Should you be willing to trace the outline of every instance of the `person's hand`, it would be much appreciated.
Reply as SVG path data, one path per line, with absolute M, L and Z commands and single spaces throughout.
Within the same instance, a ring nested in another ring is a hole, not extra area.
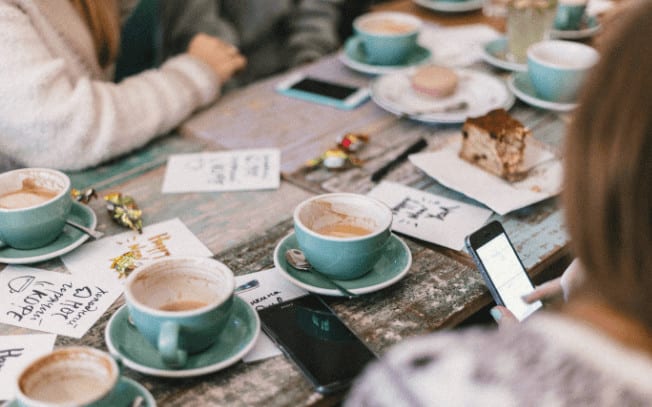
M 189 43 L 187 52 L 192 56 L 204 62 L 211 67 L 218 77 L 224 82 L 228 81 L 234 74 L 246 66 L 246 61 L 245 57 L 241 55 L 236 47 L 210 35 L 200 33 L 195 35 Z
M 578 259 L 574 259 L 564 272 L 562 276 L 548 281 L 538 286 L 531 292 L 522 297 L 524 301 L 529 304 L 537 301 L 552 302 L 561 299 L 568 300 L 569 296 L 581 283 L 583 279 L 582 267 Z M 511 323 L 518 322 L 513 313 L 503 306 L 495 306 L 490 311 L 490 313 L 499 326 L 504 326 Z

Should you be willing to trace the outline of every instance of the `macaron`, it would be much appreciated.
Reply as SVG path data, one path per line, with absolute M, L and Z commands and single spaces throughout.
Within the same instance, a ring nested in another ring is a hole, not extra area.
M 458 84 L 458 75 L 451 69 L 435 65 L 428 65 L 416 69 L 415 73 L 411 76 L 411 85 L 414 90 L 420 94 L 435 98 L 441 98 L 449 96 L 455 92 Z

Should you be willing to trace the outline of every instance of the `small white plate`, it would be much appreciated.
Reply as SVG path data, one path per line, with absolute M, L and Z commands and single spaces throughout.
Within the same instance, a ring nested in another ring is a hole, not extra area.
M 435 11 L 455 13 L 458 12 L 464 12 L 482 9 L 483 0 L 450 1 L 442 0 L 412 0 L 417 4 L 421 6 Z
M 526 103 L 536 107 L 559 112 L 566 112 L 571 111 L 577 107 L 577 103 L 561 103 L 542 99 L 538 97 L 534 88 L 528 76 L 527 72 L 518 72 L 511 75 L 508 80 L 508 87 L 517 97 Z
M 419 94 L 412 89 L 410 78 L 416 72 L 414 68 L 385 75 L 374 80 L 371 86 L 371 93 L 373 101 L 384 109 L 394 114 L 427 123 L 463 123 L 467 117 L 481 116 L 494 109 L 499 108 L 509 109 L 514 104 L 514 97 L 507 87 L 503 80 L 489 74 L 473 70 L 464 69 L 454 70 L 458 75 L 458 86 L 454 94 L 443 98 L 433 98 Z
M 556 39 L 576 40 L 581 39 L 588 38 L 594 35 L 600 31 L 601 27 L 596 17 L 592 16 L 593 17 L 589 17 L 585 27 L 577 30 L 562 30 L 552 29 L 550 33 L 551 38 Z
M 527 71 L 527 66 L 528 65 L 510 61 L 506 58 L 507 50 L 507 40 L 504 36 L 489 42 L 482 47 L 482 57 L 484 61 L 496 67 L 510 71 L 525 72 Z

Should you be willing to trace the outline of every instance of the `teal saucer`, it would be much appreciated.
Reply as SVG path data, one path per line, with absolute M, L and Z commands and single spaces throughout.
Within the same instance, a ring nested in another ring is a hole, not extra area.
M 394 65 L 375 65 L 369 62 L 361 45 L 360 38 L 356 36 L 352 36 L 346 41 L 344 47 L 344 51 L 340 54 L 340 58 L 343 63 L 350 68 L 357 71 L 370 74 L 384 74 L 416 65 L 422 64 L 430 60 L 432 54 L 428 49 L 418 45 L 408 56 L 402 64 Z
M 144 374 L 161 377 L 192 377 L 218 371 L 234 364 L 250 351 L 255 344 L 260 331 L 260 323 L 257 312 L 245 301 L 236 296 L 231 318 L 213 346 L 200 353 L 189 355 L 186 365 L 179 369 L 171 369 L 163 363 L 158 352 L 138 331 L 128 320 L 129 314 L 126 306 L 121 307 L 111 318 L 105 330 L 105 339 L 109 350 L 111 354 L 118 357 L 125 366 Z
M 410 250 L 404 242 L 393 233 L 390 238 L 385 251 L 371 271 L 356 279 L 350 280 L 336 280 L 339 284 L 356 294 L 363 294 L 377 291 L 393 284 L 402 279 L 411 266 L 412 258 Z M 288 264 L 284 254 L 289 249 L 299 248 L 295 234 L 291 233 L 281 240 L 276 247 L 273 256 L 274 263 L 280 274 L 296 285 L 314 293 L 332 296 L 342 296 L 342 293 L 323 279 L 309 272 L 296 270 Z
M 537 95 L 533 85 L 531 82 L 527 72 L 516 72 L 511 75 L 508 81 L 508 86 L 515 96 L 530 105 L 549 110 L 561 112 L 569 112 L 577 107 L 577 103 L 563 103 L 546 100 Z
M 482 49 L 482 57 L 484 61 L 496 67 L 511 71 L 523 72 L 527 71 L 527 64 L 514 62 L 507 59 L 507 41 L 506 37 L 501 37 L 486 43 Z
M 135 381 L 129 378 L 121 377 L 116 390 L 113 395 L 110 396 L 109 405 L 118 406 L 130 406 L 134 399 L 139 396 L 143 398 L 142 407 L 156 407 L 156 401 L 147 389 Z M 3 407 L 18 407 L 19 403 L 14 399 L 3 404 Z
M 552 29 L 550 33 L 551 38 L 556 39 L 576 40 L 581 39 L 588 38 L 594 35 L 602 29 L 598 20 L 595 16 L 592 16 L 587 19 L 585 23 L 580 29 L 574 30 L 568 30 Z
M 21 250 L 8 247 L 0 248 L 0 263 L 13 264 L 26 264 L 35 263 L 51 259 L 67 253 L 75 249 L 87 240 L 89 236 L 82 232 L 70 226 L 66 225 L 62 232 L 56 240 L 46 246 L 34 249 L 25 250 Z M 92 229 L 96 227 L 97 223 L 97 219 L 93 210 L 85 205 L 75 202 L 73 202 L 69 219 L 75 222 Z

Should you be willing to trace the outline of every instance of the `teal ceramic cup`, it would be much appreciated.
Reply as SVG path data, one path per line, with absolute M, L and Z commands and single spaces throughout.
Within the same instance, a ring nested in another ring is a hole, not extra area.
M 126 281 L 124 289 L 126 301 L 132 321 L 140 333 L 158 350 L 164 363 L 172 368 L 184 367 L 189 354 L 198 353 L 212 346 L 225 326 L 231 314 L 235 281 L 232 271 L 224 264 L 216 260 L 205 258 L 180 257 L 163 259 L 150 263 L 135 270 Z
M 391 235 L 392 211 L 382 202 L 364 195 L 348 193 L 335 193 L 315 196 L 299 204 L 295 209 L 293 216 L 295 233 L 299 247 L 315 270 L 334 279 L 343 280 L 355 279 L 369 272 L 380 258 Z
M 554 28 L 560 30 L 575 30 L 579 29 L 584 18 L 586 7 L 586 0 L 563 0 L 558 3 L 555 16 L 554 24 Z
M 90 347 L 63 347 L 36 359 L 27 365 L 19 375 L 17 380 L 16 399 L 18 405 L 22 407 L 68 407 L 77 406 L 110 407 L 115 405 L 115 393 L 118 389 L 120 374 L 119 366 L 109 354 Z
M 71 209 L 72 201 L 70 194 L 71 182 L 68 176 L 57 170 L 41 168 L 27 168 L 10 171 L 0 174 L 0 247 L 9 246 L 18 249 L 32 249 L 45 246 L 56 239 L 62 231 Z
M 404 63 L 412 51 L 417 48 L 417 38 L 422 25 L 421 20 L 409 14 L 394 12 L 376 12 L 363 15 L 355 19 L 353 23 L 354 30 L 359 39 L 366 62 L 376 65 L 398 65 Z
M 584 81 L 586 75 L 599 59 L 599 53 L 590 46 L 575 42 L 554 40 L 536 43 L 527 48 L 527 57 L 528 75 L 536 92 L 538 97 L 547 101 L 566 103 L 574 103 L 577 98 L 578 92 Z

